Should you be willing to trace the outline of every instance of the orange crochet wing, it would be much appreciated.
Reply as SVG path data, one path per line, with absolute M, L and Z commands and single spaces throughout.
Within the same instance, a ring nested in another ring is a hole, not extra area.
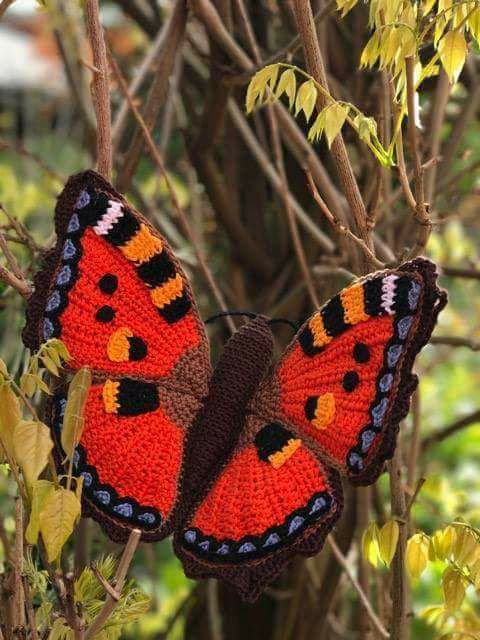
M 185 437 L 208 386 L 210 375 L 208 342 L 187 279 L 165 239 L 104 180 L 96 172 L 88 171 L 70 178 L 59 199 L 55 214 L 56 244 L 46 257 L 44 269 L 35 277 L 35 291 L 28 305 L 24 341 L 33 351 L 44 341 L 55 336 L 64 342 L 73 358 L 67 365 L 73 371 L 88 365 L 95 379 L 86 406 L 85 427 L 75 458 L 75 472 L 84 477 L 84 511 L 99 520 L 112 538 L 123 541 L 133 526 L 142 529 L 144 539 L 159 539 L 171 533 L 171 514 L 178 497 Z M 49 404 L 50 416 L 58 444 L 65 399 L 60 391 Z M 59 445 L 58 460 L 63 459 Z
M 342 495 L 338 472 L 326 465 L 317 444 L 307 437 L 300 436 L 293 425 L 270 419 L 260 413 L 251 413 L 249 408 L 258 391 L 258 384 L 268 370 L 273 349 L 273 338 L 266 319 L 259 317 L 240 329 L 229 341 L 213 374 L 208 397 L 189 435 L 186 451 L 185 477 L 182 486 L 182 507 L 179 511 L 174 534 L 174 548 L 183 563 L 186 574 L 193 578 L 216 577 L 234 585 L 244 600 L 254 601 L 266 585 L 276 577 L 295 554 L 313 555 L 322 547 L 325 537 L 340 515 L 342 504 Z
M 266 421 L 258 416 L 252 416 L 247 420 L 246 429 L 236 451 L 215 481 L 204 499 L 193 514 L 174 535 L 174 550 L 181 559 L 187 576 L 195 579 L 211 577 L 221 579 L 233 585 L 245 601 L 255 601 L 266 586 L 276 578 L 297 553 L 307 556 L 315 555 L 322 547 L 326 536 L 340 516 L 342 508 L 342 491 L 338 473 L 324 462 L 315 443 L 299 437 L 290 425 Z
M 435 266 L 425 259 L 417 259 L 396 269 L 375 274 L 348 287 L 328 302 L 307 321 L 285 353 L 273 377 L 264 386 L 263 402 L 276 418 L 293 423 L 302 434 L 315 440 L 331 464 L 336 467 L 355 484 L 371 484 L 383 470 L 384 461 L 393 455 L 399 424 L 408 411 L 410 397 L 418 382 L 412 371 L 415 357 L 429 339 L 439 313 L 446 303 L 446 293 L 437 288 Z

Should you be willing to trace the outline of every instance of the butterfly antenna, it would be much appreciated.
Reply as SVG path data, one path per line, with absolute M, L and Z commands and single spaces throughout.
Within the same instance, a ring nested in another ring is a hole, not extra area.
M 247 317 L 250 319 L 255 319 L 259 315 L 249 311 L 232 310 L 232 311 L 227 310 L 218 313 L 212 316 L 205 320 L 205 324 L 208 324 L 216 320 L 226 316 L 237 316 Z M 286 324 L 292 328 L 295 333 L 298 331 L 297 325 L 293 322 L 287 319 L 281 318 L 274 318 L 267 321 L 269 325 L 279 324 L 281 323 Z

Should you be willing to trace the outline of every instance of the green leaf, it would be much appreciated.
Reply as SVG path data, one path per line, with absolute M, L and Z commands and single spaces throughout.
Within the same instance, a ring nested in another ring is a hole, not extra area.
M 413 536 L 408 540 L 406 552 L 406 567 L 411 578 L 419 578 L 427 566 L 429 554 L 429 538 L 424 534 L 420 533 Z
M 289 100 L 289 108 L 292 109 L 295 101 L 296 91 L 296 78 L 293 69 L 286 69 L 282 74 L 278 83 L 275 93 L 276 98 L 280 98 L 283 93 L 287 93 L 286 94 Z
M 308 80 L 301 85 L 297 93 L 295 104 L 295 117 L 302 111 L 304 112 L 307 122 L 309 121 L 316 103 L 318 92 L 313 80 Z
M 60 555 L 64 545 L 73 532 L 76 523 L 81 513 L 81 504 L 74 492 L 66 490 L 62 487 L 58 487 L 49 495 L 45 501 L 39 517 L 39 524 L 40 530 L 45 546 L 47 553 L 47 557 L 50 562 L 56 560 Z
M 456 82 L 464 65 L 467 54 L 467 46 L 464 35 L 458 31 L 450 31 L 441 39 L 438 48 L 438 52 L 443 66 L 451 82 Z
M 37 544 L 39 529 L 39 519 L 40 513 L 44 506 L 46 500 L 55 489 L 54 485 L 52 482 L 45 480 L 36 480 L 32 486 L 32 502 L 29 523 L 25 533 L 25 537 L 28 542 L 33 545 Z
M 71 459 L 76 447 L 80 441 L 84 426 L 84 412 L 89 390 L 91 385 L 92 379 L 91 373 L 89 369 L 84 367 L 77 372 L 70 383 L 68 393 L 61 435 L 61 444 L 67 458 Z
M 362 551 L 363 557 L 373 566 L 377 568 L 379 556 L 378 533 L 379 535 L 378 527 L 375 522 L 371 522 L 365 530 L 362 536 Z
M 14 459 L 14 447 L 13 445 L 14 431 L 22 416 L 18 398 L 11 388 L 10 384 L 4 383 L 0 388 L 0 442 L 8 457 Z M 0 451 L 0 461 L 2 458 L 3 451 Z
M 465 594 L 465 584 L 463 576 L 457 571 L 451 567 L 447 567 L 444 572 L 442 578 L 442 586 L 445 604 L 447 609 L 452 612 L 454 612 L 459 609 L 463 601 Z
M 399 527 L 397 521 L 391 520 L 384 525 L 380 530 L 378 535 L 380 556 L 387 567 L 389 567 L 396 551 L 399 535 Z
M 336 102 L 326 107 L 325 122 L 325 133 L 329 148 L 330 148 L 333 142 L 342 129 L 348 114 L 347 109 L 341 104 Z
M 35 394 L 37 386 L 36 383 L 36 376 L 30 373 L 24 373 L 20 379 L 20 387 L 23 392 L 28 396 L 26 397 L 31 397 Z
M 261 104 L 264 100 L 268 86 L 272 92 L 278 77 L 279 68 L 278 64 L 271 64 L 273 65 L 268 65 L 255 74 L 249 84 L 246 96 L 246 110 L 248 114 L 254 109 L 257 103 Z
M 49 428 L 41 422 L 21 420 L 15 427 L 14 436 L 14 451 L 16 460 L 21 468 L 27 484 L 31 486 L 38 477 L 47 464 L 49 455 L 53 447 L 53 443 L 50 436 Z

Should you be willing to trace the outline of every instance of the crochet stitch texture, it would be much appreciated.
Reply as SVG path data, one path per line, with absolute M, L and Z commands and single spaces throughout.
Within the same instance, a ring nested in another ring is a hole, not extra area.
M 258 316 L 239 329 L 228 341 L 212 375 L 208 342 L 187 278 L 164 238 L 99 175 L 89 170 L 70 178 L 58 201 L 55 218 L 57 242 L 35 280 L 35 292 L 28 304 L 24 341 L 33 350 L 51 336 L 62 338 L 72 355 L 69 370 L 90 366 L 94 376 L 85 411 L 85 428 L 74 458 L 74 472 L 84 478 L 83 511 L 99 521 L 112 540 L 125 541 L 132 527 L 140 527 L 144 541 L 160 540 L 173 533 L 174 548 L 190 578 L 216 577 L 232 583 L 244 599 L 253 601 L 296 554 L 317 554 L 342 511 L 341 475 L 355 484 L 372 484 L 393 452 L 399 424 L 408 411 L 409 399 L 418 381 L 412 373 L 413 360 L 429 338 L 447 295 L 437 287 L 435 266 L 423 258 L 356 281 L 325 304 L 303 326 L 272 370 L 273 337 L 266 317 Z M 59 444 L 67 391 L 61 387 L 48 404 L 48 417 L 56 442 L 59 467 L 63 458 Z

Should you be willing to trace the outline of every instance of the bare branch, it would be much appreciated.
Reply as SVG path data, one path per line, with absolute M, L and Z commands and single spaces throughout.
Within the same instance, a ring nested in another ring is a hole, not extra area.
M 85 15 L 87 31 L 93 54 L 93 64 L 98 71 L 93 74 L 94 103 L 97 122 L 96 140 L 97 144 L 97 166 L 99 173 L 108 180 L 111 180 L 112 172 L 112 150 L 111 127 L 111 118 L 109 84 L 108 65 L 105 41 L 102 27 L 100 21 L 98 0 L 85 0 Z
M 133 529 L 125 547 L 114 578 L 114 586 L 117 594 L 121 595 L 122 590 L 124 585 L 128 569 L 132 561 L 133 557 L 141 538 L 141 531 L 137 529 Z M 118 601 L 109 594 L 106 599 L 101 610 L 85 632 L 85 640 L 92 640 L 96 635 L 101 630 L 116 606 Z
M 480 409 L 478 409 L 456 420 L 451 424 L 438 431 L 435 432 L 423 439 L 422 444 L 422 451 L 424 452 L 434 445 L 442 442 L 449 437 L 458 433 L 465 428 L 469 427 L 474 424 L 480 422 Z

